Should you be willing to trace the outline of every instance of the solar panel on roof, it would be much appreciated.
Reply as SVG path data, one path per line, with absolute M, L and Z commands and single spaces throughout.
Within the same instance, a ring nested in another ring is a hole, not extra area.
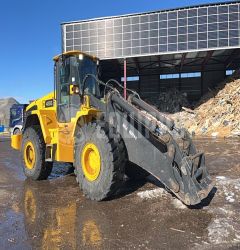
M 239 37 L 240 9 L 239 3 L 225 3 L 225 4 L 194 7 L 186 9 L 173 10 L 153 13 L 145 13 L 133 15 L 107 18 L 99 20 L 93 20 L 63 24 L 63 50 L 68 51 L 77 49 L 97 56 L 102 59 L 120 58 L 138 56 L 162 54 L 163 53 L 176 53 L 186 51 L 209 49 L 220 49 L 224 47 L 238 47 L 240 43 Z

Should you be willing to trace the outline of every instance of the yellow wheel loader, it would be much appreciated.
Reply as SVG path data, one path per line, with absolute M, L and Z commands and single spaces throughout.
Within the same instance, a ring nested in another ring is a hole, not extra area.
M 78 51 L 70 51 L 62 54 L 54 58 L 55 83 L 53 92 L 31 103 L 26 109 L 22 134 L 12 136 L 12 147 L 21 151 L 23 170 L 26 176 L 34 180 L 46 179 L 50 175 L 54 161 L 72 163 L 75 169 L 76 178 L 83 193 L 90 199 L 100 201 L 114 195 L 122 183 L 125 174 L 132 178 L 151 174 L 163 183 L 165 187 L 187 205 L 196 205 L 207 197 L 213 186 L 205 164 L 204 153 L 197 151 L 187 131 L 176 127 L 174 122 L 142 100 L 136 92 L 128 90 L 128 100 L 122 97 L 123 88 L 116 80 L 109 80 L 106 84 L 98 79 L 98 59 Z M 181 140 L 181 146 L 176 142 Z

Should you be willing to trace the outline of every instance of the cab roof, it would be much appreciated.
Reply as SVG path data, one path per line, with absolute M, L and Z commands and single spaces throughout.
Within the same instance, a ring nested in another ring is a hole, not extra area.
M 93 60 L 96 61 L 98 60 L 98 58 L 94 56 L 87 54 L 87 53 L 76 50 L 72 50 L 74 51 L 68 51 L 58 55 L 53 58 L 54 61 L 57 62 L 61 56 L 65 56 L 78 55 L 82 54 L 84 56 L 88 57 Z

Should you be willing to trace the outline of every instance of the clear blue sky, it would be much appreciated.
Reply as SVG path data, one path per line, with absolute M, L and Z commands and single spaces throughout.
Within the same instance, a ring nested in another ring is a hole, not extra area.
M 0 7 L 1 11 L 0 20 L 0 47 L 1 51 L 0 68 L 0 98 L 12 96 L 20 102 L 26 102 L 31 99 L 35 99 L 49 92 L 53 89 L 53 66 L 52 57 L 61 52 L 60 27 L 61 22 L 105 16 L 133 13 L 163 9 L 214 2 L 221 2 L 216 0 L 144 0 L 47 0 L 1 0 Z

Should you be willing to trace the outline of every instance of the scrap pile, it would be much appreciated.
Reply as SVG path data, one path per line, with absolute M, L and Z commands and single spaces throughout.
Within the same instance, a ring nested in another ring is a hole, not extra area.
M 145 99 L 147 102 L 156 107 L 156 108 L 162 112 L 167 113 L 175 113 L 181 111 L 182 107 L 188 107 L 190 106 L 188 101 L 187 98 L 187 94 L 179 91 L 175 88 L 171 88 L 166 92 L 161 92 L 160 95 L 159 95 L 155 97 L 154 96 Z
M 199 135 L 214 136 L 219 136 L 223 137 L 240 135 L 240 72 L 238 71 L 231 77 L 230 77 L 225 81 L 218 85 L 218 87 L 214 90 L 210 90 L 207 94 L 203 96 L 199 103 L 197 104 L 193 110 L 188 109 L 184 109 L 184 111 L 175 114 L 171 116 L 180 127 L 185 127 L 193 134 Z

